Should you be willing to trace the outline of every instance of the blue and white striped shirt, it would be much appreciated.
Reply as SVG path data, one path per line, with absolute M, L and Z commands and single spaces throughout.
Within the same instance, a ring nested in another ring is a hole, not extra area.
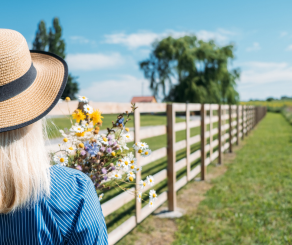
M 86 175 L 79 171 L 55 165 L 51 167 L 51 192 L 49 198 L 43 198 L 35 205 L 29 209 L 21 209 L 9 214 L 0 214 L 0 244 L 3 245 L 32 245 L 36 244 L 49 245 L 55 245 L 64 244 L 68 245 L 91 244 L 96 244 L 101 245 L 108 244 L 108 239 L 106 225 L 99 201 L 92 182 Z

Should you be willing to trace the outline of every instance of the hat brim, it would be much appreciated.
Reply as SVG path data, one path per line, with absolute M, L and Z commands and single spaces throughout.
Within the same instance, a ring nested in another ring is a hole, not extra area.
M 63 59 L 56 55 L 48 52 L 31 50 L 31 54 L 32 62 L 37 71 L 37 76 L 31 86 L 21 93 L 11 98 L 0 103 L 0 133 L 24 127 L 29 125 L 39 120 L 47 115 L 56 105 L 61 97 L 66 85 L 68 77 L 68 67 L 66 63 Z

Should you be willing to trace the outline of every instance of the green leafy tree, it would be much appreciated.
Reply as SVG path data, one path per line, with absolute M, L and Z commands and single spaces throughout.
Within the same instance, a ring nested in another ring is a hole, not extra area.
M 53 25 L 50 29 L 48 35 L 47 32 L 45 22 L 41 21 L 38 26 L 38 30 L 37 30 L 35 39 L 33 43 L 33 49 L 37 50 L 46 51 L 53 53 L 59 56 L 65 60 L 66 55 L 65 51 L 66 45 L 64 39 L 62 39 L 62 28 L 60 25 L 58 18 L 53 18 Z M 78 77 L 73 76 L 69 72 L 68 80 L 62 96 L 63 99 L 69 97 L 74 100 L 79 90 L 77 79 Z
M 205 42 L 201 40 L 198 40 L 196 36 L 186 36 L 178 39 L 168 37 L 153 44 L 153 50 L 150 55 L 150 59 L 140 62 L 140 67 L 144 73 L 145 77 L 150 81 L 150 89 L 157 98 L 161 93 L 166 101 L 184 102 L 187 101 L 195 103 L 235 103 L 239 101 L 239 96 L 236 90 L 236 82 L 239 77 L 239 69 L 228 71 L 228 63 L 234 58 L 233 53 L 234 45 L 229 45 L 222 47 L 217 46 L 214 41 Z
M 46 27 L 45 21 L 41 20 L 38 26 L 38 30 L 37 30 L 35 39 L 33 43 L 33 50 L 38 50 L 45 51 L 46 47 L 48 43 L 48 37 Z

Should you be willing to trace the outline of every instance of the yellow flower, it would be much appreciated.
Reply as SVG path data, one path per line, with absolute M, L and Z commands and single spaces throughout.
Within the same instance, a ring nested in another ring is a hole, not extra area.
M 125 128 L 125 131 L 129 132 L 130 131 L 129 128 Z
M 65 143 L 69 141 L 67 140 L 69 139 L 65 138 L 63 140 Z
M 102 121 L 102 117 L 103 118 L 105 117 L 101 116 L 101 112 L 98 110 L 94 110 L 92 114 L 88 114 L 90 119 L 92 119 L 94 125 L 95 124 L 100 123 L 101 125 Z
M 75 119 L 78 124 L 81 120 L 85 120 L 86 117 L 80 109 L 78 109 L 76 113 L 75 111 L 72 115 L 73 119 Z
M 111 155 L 114 156 L 117 154 L 115 152 L 111 152 Z
M 67 102 L 69 102 L 71 100 L 70 97 L 66 97 L 65 100 Z

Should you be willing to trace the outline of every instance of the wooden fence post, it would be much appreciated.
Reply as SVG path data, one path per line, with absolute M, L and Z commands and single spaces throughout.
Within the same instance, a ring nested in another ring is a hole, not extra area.
M 241 107 L 242 112 L 241 110 L 242 120 L 242 140 L 244 140 L 244 124 L 245 126 L 244 119 L 244 110 L 245 106 L 243 104 Z
M 213 141 L 213 136 L 212 132 L 213 126 L 213 121 L 212 119 L 213 115 L 212 104 L 210 104 L 209 119 L 209 126 L 210 138 L 209 136 L 210 141 L 209 146 L 210 144 L 210 149 L 209 154 L 210 162 L 211 162 L 213 151 L 212 143 Z
M 191 167 L 190 156 L 191 152 L 190 137 L 190 112 L 188 103 L 186 103 L 186 154 L 187 172 L 187 180 L 190 181 L 191 179 L 190 173 L 191 171 Z
M 176 177 L 175 164 L 176 160 L 175 141 L 176 143 L 175 136 L 175 112 L 173 104 L 168 104 L 167 107 L 167 147 L 168 163 L 167 170 L 168 192 L 168 207 L 169 211 L 174 211 L 176 208 L 176 191 L 175 189 Z
M 238 146 L 239 144 L 239 140 L 240 138 L 239 133 L 240 135 L 239 127 L 239 123 L 240 115 L 239 110 L 240 106 L 238 104 L 236 108 L 237 112 L 236 114 L 237 124 L 237 141 L 236 142 Z
M 134 113 L 134 142 L 140 142 L 140 114 L 139 109 L 136 109 Z M 136 199 L 136 222 L 137 224 L 141 222 L 141 203 L 139 202 L 137 198 Z M 137 192 L 139 184 L 139 182 L 141 179 L 141 172 L 137 172 L 136 175 L 136 192 Z M 137 160 L 137 166 L 140 166 L 140 153 L 139 155 L 136 151 L 135 156 Z
M 232 108 L 230 104 L 229 106 L 229 151 L 231 154 L 232 150 Z
M 249 106 L 246 106 L 246 136 L 248 136 L 249 128 Z
M 206 114 L 205 106 L 206 105 L 202 104 L 201 109 L 201 180 L 205 180 L 206 170 L 205 162 L 206 158 L 206 153 L 205 149 L 206 141 L 206 134 L 205 136 L 206 130 L 206 126 L 205 122 Z
M 218 151 L 219 155 L 218 158 L 218 164 L 222 164 L 223 163 L 222 144 L 222 107 L 220 103 L 218 110 Z

